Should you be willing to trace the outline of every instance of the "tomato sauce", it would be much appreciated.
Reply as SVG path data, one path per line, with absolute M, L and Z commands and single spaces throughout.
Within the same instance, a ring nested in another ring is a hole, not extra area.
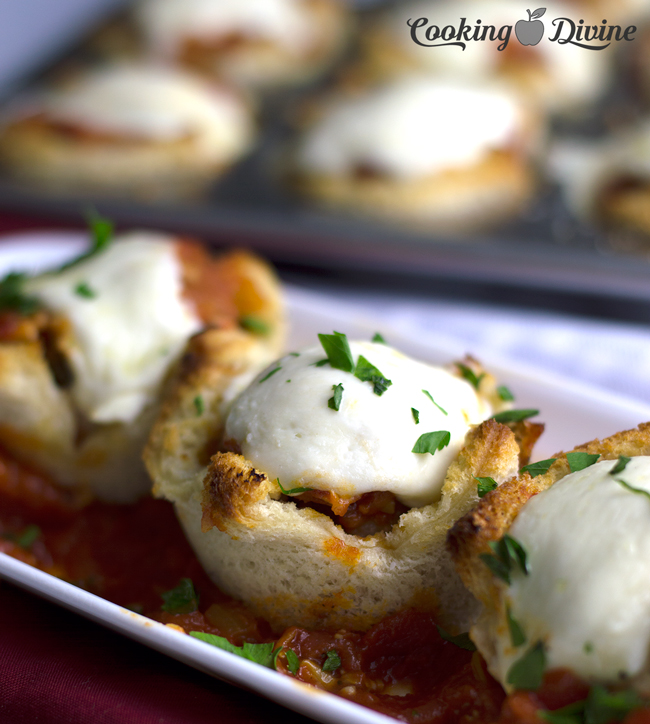
M 183 534 L 169 502 L 147 498 L 127 507 L 87 501 L 57 486 L 33 468 L 16 462 L 0 447 L 0 550 L 113 602 L 189 632 L 198 631 L 224 636 L 234 644 L 272 642 L 280 651 L 276 661 L 278 671 L 405 722 L 425 724 L 540 724 L 539 709 L 556 709 L 585 698 L 588 687 L 568 671 L 549 671 L 539 692 L 517 692 L 506 697 L 500 685 L 490 676 L 480 655 L 461 648 L 441 637 L 432 614 L 409 609 L 388 617 L 364 633 L 309 631 L 292 626 L 276 639 L 267 623 L 218 590 L 207 578 Z M 166 613 L 161 608 L 161 594 L 174 588 L 183 577 L 192 579 L 199 598 L 198 611 L 184 614 Z M 640 710 L 628 715 L 624 724 L 650 724 L 650 710 Z M 285 652 L 290 649 L 298 656 L 299 666 L 293 672 Z M 327 671 L 328 652 L 336 652 L 337 666 Z M 29 538 L 26 531 L 38 524 L 38 534 Z

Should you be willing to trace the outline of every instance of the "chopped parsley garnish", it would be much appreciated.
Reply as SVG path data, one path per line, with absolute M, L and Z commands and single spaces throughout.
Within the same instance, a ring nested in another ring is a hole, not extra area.
M 33 524 L 26 527 L 22 532 L 22 533 L 15 538 L 15 542 L 22 548 L 29 549 L 33 544 L 41 535 L 41 529 L 36 525 Z
M 300 666 L 300 660 L 296 653 L 291 649 L 286 649 L 284 653 L 286 658 L 288 671 L 294 675 L 298 673 Z
M 346 335 L 335 331 L 332 335 L 319 334 L 318 337 L 324 350 L 327 355 L 327 360 L 332 368 L 343 370 L 343 371 L 353 373 L 355 369 L 355 365 Z
M 235 646 L 229 642 L 226 638 L 219 636 L 196 631 L 191 631 L 189 635 L 211 645 L 224 650 L 268 668 L 274 668 L 275 649 L 273 643 L 259 644 L 244 643 L 242 647 Z
M 455 636 L 448 633 L 438 625 L 436 625 L 438 632 L 442 639 L 453 644 L 462 649 L 469 651 L 476 651 L 476 646 L 471 640 L 467 632 L 459 634 Z
M 88 299 L 93 299 L 98 295 L 86 282 L 81 282 L 74 287 L 74 293 L 79 296 Z
M 417 409 L 413 408 L 411 408 L 412 415 L 416 425 L 419 424 L 419 412 Z
M 204 412 L 205 408 L 204 402 L 202 396 L 198 395 L 194 399 L 193 401 L 197 416 L 201 416 Z
M 584 653 L 589 654 L 593 653 L 594 647 L 593 643 L 589 641 L 588 641 L 584 643 L 583 649 Z
M 616 478 L 615 481 L 623 487 L 631 492 L 645 496 L 650 498 L 650 492 L 643 489 L 638 488 L 631 485 L 625 481 L 619 478 Z
M 498 413 L 493 416 L 494 420 L 500 423 L 506 423 L 522 421 L 539 414 L 539 410 L 535 409 L 517 409 L 515 410 L 508 410 Z
M 263 378 L 259 380 L 259 384 L 267 380 L 273 375 L 282 369 L 281 366 L 277 366 L 277 367 L 268 372 Z
M 270 334 L 271 328 L 269 324 L 263 320 L 253 315 L 246 315 L 239 319 L 240 326 L 245 330 L 250 332 L 264 336 Z
M 386 344 L 386 342 L 384 338 L 379 332 L 375 333 L 371 340 L 373 343 L 377 343 Z
M 295 495 L 306 492 L 313 490 L 307 487 L 298 487 L 286 490 L 283 487 L 278 478 L 276 478 L 276 482 L 280 488 L 281 492 L 285 495 Z
M 198 597 L 196 593 L 191 579 L 187 578 L 183 578 L 175 588 L 161 594 L 161 596 L 164 602 L 161 607 L 162 610 L 174 614 L 181 614 L 192 613 L 198 609 Z
M 584 452 L 570 452 L 565 455 L 572 473 L 582 470 L 596 463 L 600 457 L 600 454 L 591 454 Z
M 526 643 L 526 636 L 521 626 L 512 615 L 511 609 L 508 605 L 506 608 L 506 615 L 511 642 L 514 647 L 518 647 Z
M 14 272 L 9 272 L 0 282 L 0 310 L 11 310 L 26 316 L 31 314 L 38 310 L 41 306 L 39 300 L 35 297 L 27 295 L 24 290 L 24 285 L 28 278 L 26 274 Z
M 485 376 L 484 372 L 477 376 L 475 372 L 471 368 L 464 364 L 459 362 L 455 362 L 456 366 L 459 370 L 463 378 L 469 382 L 477 391 L 482 380 Z
M 508 387 L 504 385 L 502 385 L 497 388 L 497 393 L 499 397 L 502 401 L 514 401 L 514 396 Z
M 511 666 L 507 675 L 507 682 L 519 690 L 536 690 L 541 686 L 546 666 L 546 656 L 543 643 L 539 641 Z
M 61 272 L 69 269 L 106 250 L 110 245 L 113 239 L 114 229 L 112 222 L 98 215 L 95 211 L 91 211 L 87 216 L 87 221 L 91 234 L 91 246 L 89 250 L 58 268 L 56 272 Z
M 439 410 L 446 416 L 448 416 L 448 412 L 437 403 L 436 402 L 432 396 L 429 391 L 422 389 L 422 391 Z
M 442 430 L 422 434 L 416 442 L 411 452 L 419 454 L 424 454 L 428 453 L 432 455 L 449 445 L 450 441 L 450 432 Z
M 328 407 L 333 410 L 339 411 L 342 399 L 342 396 L 344 389 L 343 385 L 339 383 L 340 384 L 332 385 L 332 389 L 334 393 L 333 397 L 329 398 L 328 403 Z
M 289 356 L 298 357 L 300 356 L 300 353 L 296 352 L 291 352 L 290 351 Z
M 623 455 L 620 455 L 616 464 L 612 468 L 609 473 L 610 475 L 614 475 L 619 473 L 623 471 L 631 460 L 631 458 Z
M 327 364 L 329 364 L 329 360 L 326 358 L 312 363 L 311 362 L 310 366 L 321 367 Z
M 528 472 L 532 478 L 536 477 L 543 474 L 547 472 L 556 460 L 555 458 L 551 458 L 526 465 L 527 466 L 522 467 L 520 472 Z
M 491 541 L 489 545 L 494 554 L 483 553 L 479 557 L 492 572 L 495 575 L 509 585 L 511 581 L 510 575 L 512 570 L 517 567 L 526 575 L 529 573 L 528 567 L 526 551 L 520 543 L 510 535 L 505 534 L 499 541 Z
M 479 498 L 483 498 L 488 493 L 498 487 L 497 482 L 493 478 L 489 477 L 474 477 L 478 481 L 477 486 L 477 491 Z
M 392 381 L 384 377 L 381 372 L 364 357 L 360 354 L 354 372 L 355 377 L 361 380 L 370 382 L 373 386 L 373 390 L 376 395 L 380 396 L 392 385 Z
M 336 671 L 341 665 L 341 661 L 340 657 L 338 653 L 335 649 L 329 649 L 326 654 L 326 659 L 322 667 L 322 671 Z

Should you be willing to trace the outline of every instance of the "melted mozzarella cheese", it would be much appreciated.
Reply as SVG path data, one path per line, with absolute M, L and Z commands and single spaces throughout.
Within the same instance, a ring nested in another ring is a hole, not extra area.
M 527 550 L 530 569 L 530 575 L 515 574 L 506 595 L 513 616 L 521 625 L 530 644 L 540 640 L 545 643 L 548 668 L 567 667 L 588 679 L 615 683 L 621 675 L 634 676 L 646 666 L 650 640 L 650 498 L 627 489 L 615 481 L 620 478 L 632 486 L 650 493 L 650 457 L 635 457 L 620 474 L 610 475 L 616 461 L 604 461 L 567 476 L 526 503 L 509 531 Z M 504 683 L 511 663 L 521 656 L 526 647 L 513 648 L 505 626 L 497 638 L 498 676 Z
M 303 2 L 295 0 L 145 0 L 138 9 L 139 20 L 152 45 L 165 53 L 172 54 L 176 52 L 179 44 L 187 38 L 202 38 L 209 41 L 230 36 L 241 36 L 253 39 L 269 40 L 288 48 L 301 48 L 312 43 L 315 29 L 310 10 Z
M 43 108 L 46 115 L 56 121 L 67 122 L 97 131 L 162 142 L 192 137 L 209 158 L 226 156 L 246 146 L 251 132 L 251 124 L 247 109 L 237 97 L 196 77 L 178 70 L 147 65 L 130 65 L 122 64 L 99 70 L 85 75 L 68 88 L 52 92 L 45 98 Z
M 162 380 L 171 363 L 178 358 L 189 336 L 201 329 L 201 322 L 181 296 L 182 288 L 181 266 L 169 237 L 160 234 L 140 232 L 125 235 L 106 250 L 62 272 L 42 275 L 27 282 L 27 292 L 34 295 L 49 309 L 65 317 L 71 325 L 73 347 L 67 351 L 74 376 L 71 394 L 78 407 L 91 421 L 99 423 L 130 422 L 155 398 Z M 86 297 L 77 291 L 80 285 L 86 286 Z
M 438 500 L 448 466 L 458 454 L 470 426 L 487 418 L 493 412 L 470 384 L 442 368 L 415 361 L 383 344 L 350 342 L 354 362 L 362 354 L 393 384 L 380 396 L 374 394 L 372 383 L 361 381 L 352 374 L 335 369 L 328 364 L 318 367 L 314 364 L 325 357 L 321 346 L 303 350 L 297 357 L 286 356 L 258 376 L 234 402 L 227 417 L 225 437 L 238 442 L 245 457 L 272 479 L 278 478 L 284 488 L 305 487 L 333 491 L 345 497 L 375 491 L 391 491 L 407 506 L 421 506 Z M 450 431 L 450 445 L 433 455 L 412 453 L 412 449 L 421 434 L 441 430 Z M 340 384 L 344 387 L 339 411 L 331 410 L 327 402 L 333 395 L 333 386 Z M 411 407 L 419 411 L 419 424 L 415 423 Z M 422 390 L 427 390 L 440 407 L 433 403 Z M 264 379 L 276 366 L 281 369 Z
M 489 151 L 504 148 L 513 142 L 522 126 L 522 114 L 518 103 L 506 91 L 472 86 L 465 83 L 422 77 L 407 77 L 362 97 L 340 102 L 331 109 L 306 136 L 299 151 L 298 163 L 309 172 L 346 175 L 365 165 L 397 178 L 407 179 L 428 176 L 450 168 L 470 166 L 482 160 Z

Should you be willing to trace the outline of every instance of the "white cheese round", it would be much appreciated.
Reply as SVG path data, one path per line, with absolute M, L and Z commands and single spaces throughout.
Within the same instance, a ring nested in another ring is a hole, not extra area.
M 299 356 L 286 356 L 260 374 L 233 403 L 226 420 L 225 438 L 238 441 L 244 456 L 272 479 L 278 478 L 283 488 L 305 487 L 333 491 L 342 496 L 350 496 L 376 491 L 391 491 L 403 503 L 412 507 L 425 505 L 438 500 L 448 466 L 458 454 L 470 426 L 481 422 L 492 414 L 492 410 L 469 383 L 445 370 L 416 361 L 383 344 L 351 341 L 350 346 L 355 364 L 361 354 L 393 383 L 381 396 L 374 393 L 372 384 L 344 371 L 314 364 L 326 357 L 321 346 L 300 351 Z M 422 434 L 441 430 L 450 432 L 450 445 L 432 455 L 412 453 L 415 443 Z M 342 400 L 338 412 L 328 406 L 334 385 L 343 384 Z M 419 411 L 419 425 L 415 421 L 411 407 Z M 427 389 L 437 405 L 422 391 Z
M 182 299 L 182 269 L 171 238 L 162 234 L 139 232 L 121 236 L 106 250 L 64 271 L 45 274 L 30 280 L 25 290 L 40 299 L 44 306 L 66 318 L 72 327 L 73 347 L 68 352 L 74 379 L 71 394 L 78 408 L 94 423 L 132 422 L 149 402 L 155 399 L 161 382 L 171 363 L 178 358 L 190 336 L 203 326 L 190 305 Z
M 508 532 L 527 549 L 530 574 L 515 573 L 506 595 L 513 616 L 521 625 L 528 639 L 528 645 L 514 649 L 506 630 L 499 631 L 497 643 L 499 678 L 505 682 L 509 666 L 532 644 L 540 640 L 546 645 L 547 668 L 567 667 L 583 677 L 604 682 L 617 682 L 621 675 L 634 676 L 646 665 L 650 640 L 650 498 L 622 487 L 617 478 L 650 494 L 650 457 L 634 457 L 620 474 L 609 474 L 617 461 L 604 461 L 567 476 L 526 503 Z
M 298 164 L 308 172 L 341 175 L 353 173 L 358 167 L 368 166 L 393 177 L 406 179 L 424 177 L 449 169 L 470 166 L 482 160 L 489 151 L 508 147 L 515 139 L 522 126 L 521 107 L 512 96 L 500 89 L 481 88 L 462 82 L 418 76 L 403 78 L 364 96 L 339 102 L 307 133 L 299 149 Z
M 227 158 L 247 145 L 251 132 L 251 124 L 248 111 L 239 98 L 190 74 L 178 70 L 150 65 L 121 64 L 89 73 L 67 88 L 51 92 L 43 101 L 43 112 L 55 121 L 70 123 L 99 132 L 133 137 L 137 140 L 167 142 L 191 137 L 208 158 Z

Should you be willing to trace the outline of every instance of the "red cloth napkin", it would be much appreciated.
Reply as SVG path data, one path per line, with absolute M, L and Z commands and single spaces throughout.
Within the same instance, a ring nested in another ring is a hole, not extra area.
M 0 586 L 0 723 L 7 724 L 265 724 L 280 721 L 284 724 L 307 724 L 310 720 L 264 699 L 221 682 L 54 605 L 2 582 Z

